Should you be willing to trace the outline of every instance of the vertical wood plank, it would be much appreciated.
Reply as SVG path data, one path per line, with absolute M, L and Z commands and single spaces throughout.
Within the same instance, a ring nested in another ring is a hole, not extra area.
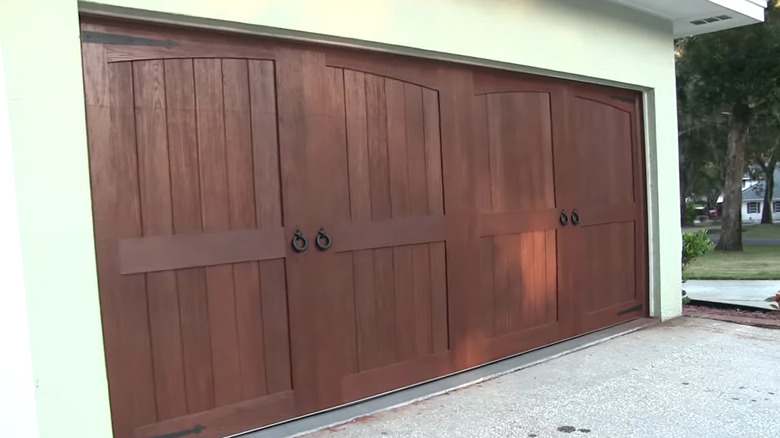
M 275 227 L 283 227 L 279 146 L 277 121 L 275 63 L 271 61 L 248 60 L 250 106 L 254 168 L 256 217 L 258 228 Z M 259 262 L 264 351 L 265 377 L 268 394 L 291 389 L 290 357 L 286 272 L 284 259 Z
M 430 273 L 430 253 L 428 245 L 415 245 L 412 249 L 412 262 L 413 274 L 412 278 L 414 301 L 413 306 L 414 324 L 414 356 L 419 357 L 433 352 L 433 346 L 432 331 L 433 327 L 432 312 L 431 308 L 432 304 L 432 291 Z
M 418 86 L 404 83 L 405 119 L 409 189 L 409 215 L 422 216 L 428 215 L 428 199 L 423 100 L 422 88 Z M 411 248 L 411 255 L 413 271 L 412 282 L 413 292 L 414 334 L 415 356 L 421 356 L 433 351 L 432 329 L 433 325 L 431 308 L 432 304 L 430 269 L 430 256 L 429 245 L 416 245 Z
M 274 63 L 270 61 L 248 60 L 249 76 L 249 88 L 251 123 L 251 134 L 253 151 L 256 213 L 258 227 L 282 226 L 282 211 L 280 177 L 280 165 L 277 128 L 277 116 Z
M 480 276 L 482 281 L 483 305 L 483 313 L 482 318 L 486 336 L 491 337 L 496 336 L 495 319 L 495 296 L 496 292 L 494 286 L 494 260 L 493 262 L 494 252 L 493 237 L 485 237 L 481 239 L 480 270 Z
M 345 118 L 347 113 L 346 104 L 345 75 L 342 69 L 329 67 L 325 69 L 324 100 L 326 104 L 328 118 L 321 121 L 325 128 L 322 138 L 326 140 L 329 147 L 323 149 L 327 155 L 318 159 L 318 186 L 328 188 L 327 192 L 319 192 L 320 197 L 327 202 L 330 208 L 323 208 L 323 220 L 346 222 L 351 220 L 350 184 L 349 173 L 350 168 L 347 126 Z M 328 264 L 323 267 L 329 276 L 331 291 L 330 310 L 338 324 L 326 323 L 333 331 L 333 343 L 340 359 L 336 364 L 341 368 L 333 368 L 336 378 L 354 373 L 358 370 L 355 297 L 352 254 L 329 253 Z M 332 389 L 341 401 L 341 384 L 335 384 Z
M 349 170 L 350 198 L 351 217 L 353 221 L 370 221 L 372 216 L 370 166 L 369 160 L 366 91 L 366 74 L 344 70 L 345 108 Z M 371 369 L 381 364 L 377 353 L 379 346 L 376 329 L 376 291 L 374 287 L 374 259 L 372 250 L 353 252 L 352 257 L 356 324 L 358 371 Z
M 132 73 L 130 63 L 106 64 L 103 46 L 84 44 L 83 51 L 88 144 L 89 148 L 97 265 L 107 371 L 112 409 L 113 432 L 117 436 L 131 436 L 136 425 L 156 422 L 157 416 L 144 275 L 119 276 L 117 239 L 141 236 L 140 221 Z
M 250 96 L 250 79 L 247 60 L 225 59 L 222 63 L 222 78 L 224 98 L 225 139 L 228 186 L 228 201 L 230 212 L 230 229 L 244 229 L 257 227 L 255 190 L 268 190 L 264 187 L 256 187 L 254 177 L 254 169 Z M 263 330 L 259 271 L 257 262 L 233 264 L 233 275 L 235 299 L 235 322 L 237 329 L 241 386 L 243 399 L 255 398 L 266 393 Z
M 558 296 L 557 270 L 556 243 L 556 230 L 549 230 L 545 232 L 545 245 L 546 251 L 545 255 L 546 283 L 548 286 L 548 295 L 550 299 L 546 301 L 546 305 L 543 311 L 547 321 L 559 321 L 558 308 L 559 297 Z
M 173 233 L 169 160 L 168 156 L 165 75 L 163 60 L 133 62 L 133 74 L 139 178 L 142 223 L 144 236 L 169 235 Z M 185 414 L 187 409 L 183 369 L 178 298 L 175 272 L 147 273 L 147 290 L 153 360 L 155 371 L 155 387 L 159 420 L 172 418 Z
M 516 311 L 517 305 L 514 294 L 518 288 L 517 281 L 519 276 L 516 268 L 517 256 L 517 249 L 518 240 L 516 236 L 502 236 L 494 238 L 494 253 L 493 257 L 494 265 L 494 278 L 495 298 L 494 302 L 495 328 L 496 335 L 502 335 L 512 331 L 512 316 Z
M 352 220 L 366 221 L 371 219 L 371 191 L 368 139 L 365 74 L 348 70 L 344 70 L 347 141 L 349 168 L 350 198 L 351 216 Z
M 405 124 L 408 168 L 409 202 L 410 215 L 428 215 L 428 203 L 424 119 L 422 92 L 420 87 L 404 83 L 405 101 Z
M 307 194 L 308 182 L 307 160 L 308 122 L 306 113 L 308 72 L 315 60 L 308 52 L 293 50 L 281 50 L 275 64 L 277 69 L 275 78 L 277 98 L 279 150 L 283 197 L 283 215 L 286 221 L 285 225 L 290 228 L 304 225 L 310 207 Z M 296 414 L 316 409 L 316 353 L 315 348 L 317 340 L 312 328 L 316 316 L 310 304 L 310 296 L 305 290 L 309 287 L 307 253 L 295 254 L 289 250 L 285 263 L 288 292 L 290 342 L 291 380 L 295 382 L 296 394 Z M 270 298 L 278 299 L 277 294 L 269 295 L 263 282 L 263 309 L 269 309 L 266 300 Z M 274 380 L 268 375 L 269 392 L 273 392 L 271 386 Z M 261 281 L 266 279 L 265 272 L 261 272 Z M 269 361 L 269 374 L 273 368 Z M 274 349 L 269 345 L 269 354 Z
M 292 389 L 291 361 L 289 340 L 288 309 L 286 292 L 287 288 L 285 265 L 284 259 L 260 262 L 260 276 L 262 295 L 263 328 L 265 351 L 265 358 L 267 393 L 272 394 L 278 392 Z
M 446 247 L 444 242 L 429 244 L 431 288 L 431 303 L 432 337 L 434 352 L 440 352 L 448 350 L 450 345 L 449 330 L 449 312 L 446 257 Z
M 366 105 L 368 140 L 369 170 L 372 217 L 373 221 L 392 218 L 390 196 L 390 184 L 388 150 L 388 126 L 385 87 L 385 82 L 384 78 L 371 75 L 366 75 Z
M 195 99 L 193 61 L 189 59 L 165 60 L 166 93 L 173 224 L 175 233 L 196 233 L 202 231 L 201 218 L 200 185 L 195 114 Z M 183 362 L 188 412 L 199 412 L 213 407 L 214 395 L 208 308 L 204 268 L 194 268 L 177 271 L 176 275 L 179 295 L 179 305 Z
M 396 305 L 395 298 L 394 253 L 393 248 L 383 248 L 374 250 L 374 288 L 376 292 L 375 311 L 378 349 L 377 350 L 377 362 L 379 366 L 390 364 L 397 361 L 398 354 L 397 349 Z
M 393 247 L 393 281 L 395 292 L 395 314 L 397 359 L 403 361 L 415 357 L 416 345 L 416 311 L 415 307 L 416 301 L 414 280 L 413 251 L 410 246 Z
M 550 289 L 547 282 L 546 265 L 547 252 L 546 241 L 546 231 L 538 231 L 534 233 L 534 249 L 532 253 L 532 260 L 534 268 L 534 295 L 535 299 L 531 315 L 532 319 L 532 325 L 535 326 L 545 324 L 551 322 L 547 317 L 546 311 L 547 303 L 553 298 L 550 293 Z
M 423 89 L 424 132 L 425 140 L 426 167 L 428 192 L 427 196 L 430 214 L 444 214 L 444 203 L 441 148 L 440 127 L 439 100 L 438 92 L 427 89 Z
M 533 312 L 534 305 L 538 291 L 536 287 L 534 267 L 534 238 L 535 232 L 528 232 L 518 235 L 519 247 L 519 259 L 513 269 L 520 272 L 520 277 L 518 287 L 514 292 L 517 304 L 515 312 L 512 316 L 514 324 L 514 331 L 519 331 L 532 326 Z
M 406 129 L 405 98 L 404 84 L 400 81 L 385 78 L 385 85 L 387 116 L 388 150 L 391 208 L 393 218 L 405 217 L 411 214 L 410 202 Z M 412 250 L 408 247 L 394 247 L 393 252 L 393 265 L 395 297 L 395 306 L 396 346 L 399 360 L 405 360 L 414 356 L 415 314 L 409 310 L 414 309 L 414 295 L 412 265 Z
M 356 251 L 353 255 L 353 270 L 356 306 L 356 322 L 359 370 L 363 371 L 371 369 L 381 365 L 381 359 L 379 355 L 379 349 L 383 347 L 380 343 L 377 331 L 378 324 L 377 309 L 377 302 L 379 298 L 376 294 L 374 274 L 374 250 Z
M 224 106 L 222 88 L 222 62 L 218 59 L 195 59 L 194 63 L 197 128 L 200 169 L 203 227 L 204 231 L 219 231 L 229 229 L 230 225 L 226 165 Z M 216 266 L 206 268 L 206 280 L 209 308 L 214 379 L 215 405 L 221 406 L 241 400 L 239 352 L 235 321 L 235 302 L 232 266 Z
M 478 197 L 478 213 L 493 213 L 491 189 L 492 176 L 490 162 L 490 153 L 491 147 L 488 126 L 487 94 L 479 96 L 474 96 L 473 115 L 474 144 L 476 149 L 475 154 L 477 161 L 475 164 L 477 170 L 476 181 Z
M 425 153 L 428 212 L 431 215 L 441 215 L 445 213 L 443 183 L 442 155 L 439 104 L 439 93 L 433 90 L 422 88 L 424 144 Z M 434 353 L 449 350 L 449 310 L 447 281 L 446 246 L 444 242 L 429 244 L 429 260 L 431 283 L 431 306 L 432 340 Z
M 390 203 L 393 218 L 403 217 L 409 215 L 410 211 L 408 164 L 406 137 L 406 125 L 404 84 L 398 81 L 390 79 L 385 79 L 387 122 L 387 141 L 390 187 Z
M 372 216 L 373 220 L 391 219 L 392 215 L 389 160 L 389 141 L 386 84 L 384 78 L 368 74 L 365 79 L 366 83 L 366 105 L 368 140 L 369 170 Z M 392 248 L 374 249 L 374 278 L 375 308 L 377 341 L 381 347 L 377 351 L 377 366 L 385 365 L 396 361 L 396 315 L 394 273 L 394 257 Z

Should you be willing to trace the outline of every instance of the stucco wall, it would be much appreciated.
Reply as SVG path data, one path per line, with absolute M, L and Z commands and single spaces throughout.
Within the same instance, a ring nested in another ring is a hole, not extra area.
M 33 375 L 26 301 L 21 261 L 21 248 L 17 212 L 10 130 L 3 64 L 2 45 L 0 45 L 0 204 L 4 207 L 0 219 L 0 276 L 3 282 L 0 291 L 0 346 L 4 358 L 0 363 L 0 422 L 4 435 L 21 437 L 29 434 L 37 434 L 37 423 Z
M 4 0 L 0 9 L 0 41 L 5 52 L 14 166 L 34 374 L 37 382 L 36 399 L 41 437 L 107 438 L 111 433 L 103 357 L 92 233 L 86 140 L 78 33 L 77 3 L 73 0 Z M 647 90 L 647 117 L 651 254 L 652 314 L 666 319 L 680 314 L 680 291 L 677 138 L 671 24 L 600 0 L 381 0 L 372 2 L 297 0 L 104 0 L 103 4 L 179 14 L 174 20 L 186 24 L 192 16 L 397 45 L 497 61 L 552 71 L 559 75 L 594 78 L 604 82 L 628 84 Z

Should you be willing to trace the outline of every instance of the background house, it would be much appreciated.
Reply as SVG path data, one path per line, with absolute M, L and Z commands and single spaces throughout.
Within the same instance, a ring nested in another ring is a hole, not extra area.
M 757 181 L 743 190 L 742 195 L 743 204 L 742 205 L 742 219 L 743 223 L 756 223 L 761 221 L 763 208 L 763 204 L 765 193 L 766 181 Z M 780 166 L 774 171 L 774 184 L 772 206 L 773 221 L 780 221 Z

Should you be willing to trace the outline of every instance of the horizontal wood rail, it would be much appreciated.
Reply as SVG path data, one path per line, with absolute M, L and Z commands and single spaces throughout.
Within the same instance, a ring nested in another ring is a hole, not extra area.
M 343 252 L 352 251 L 437 242 L 445 240 L 445 216 L 425 216 L 394 219 L 382 222 L 372 222 L 345 224 L 334 227 L 332 232 L 328 229 L 328 233 L 333 239 L 333 247 L 336 252 Z
M 226 264 L 282 258 L 285 257 L 287 239 L 283 227 L 261 230 L 249 229 L 215 232 L 200 234 L 186 234 L 123 239 L 119 241 L 119 265 L 121 274 L 130 274 Z

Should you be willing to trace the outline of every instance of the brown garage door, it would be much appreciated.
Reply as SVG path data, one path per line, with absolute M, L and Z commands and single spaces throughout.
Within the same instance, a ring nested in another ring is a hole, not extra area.
M 102 313 L 114 429 L 116 437 L 225 436 L 396 389 L 642 315 L 647 292 L 640 103 L 635 93 L 528 76 L 392 56 L 161 27 L 84 19 L 82 31 L 92 189 Z

